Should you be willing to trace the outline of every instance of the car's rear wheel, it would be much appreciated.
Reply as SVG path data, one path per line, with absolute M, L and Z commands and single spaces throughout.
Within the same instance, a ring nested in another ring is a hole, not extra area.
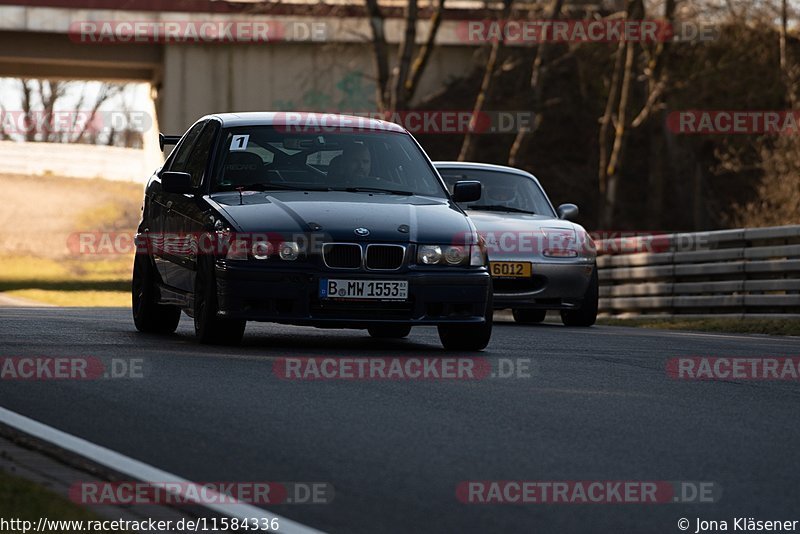
M 445 349 L 451 351 L 459 350 L 468 351 L 479 351 L 485 348 L 488 344 L 491 338 L 493 319 L 493 312 L 491 292 L 491 287 L 487 302 L 484 323 L 478 325 L 472 324 L 438 325 L 438 332 L 441 342 Z
M 132 281 L 132 310 L 135 326 L 139 332 L 164 334 L 173 333 L 179 324 L 180 316 L 180 307 L 169 305 L 158 304 L 158 291 L 156 285 L 156 273 L 149 255 L 137 250 L 134 262 Z
M 547 310 L 529 309 L 513 309 L 512 314 L 515 322 L 528 325 L 533 324 L 537 324 L 543 322 L 546 316 Z
M 410 333 L 411 329 L 411 325 L 377 325 L 368 328 L 368 332 L 371 337 L 387 339 L 399 339 L 407 337 Z
M 596 267 L 593 271 L 590 282 L 583 299 L 580 308 L 573 310 L 565 310 L 561 312 L 562 321 L 564 325 L 569 326 L 588 327 L 595 324 L 598 312 L 599 285 L 597 270 Z
M 194 306 L 194 317 L 195 335 L 200 342 L 206 344 L 235 345 L 241 342 L 246 326 L 246 321 L 242 320 L 220 318 L 217 314 L 218 308 L 216 281 L 213 266 L 213 260 L 204 258 L 198 262 L 198 268 L 195 283 Z

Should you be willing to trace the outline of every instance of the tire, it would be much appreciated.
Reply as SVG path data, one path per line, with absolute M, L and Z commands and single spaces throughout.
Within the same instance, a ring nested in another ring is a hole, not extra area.
M 493 321 L 493 312 L 491 292 L 490 288 L 486 306 L 485 321 L 482 325 L 469 324 L 439 325 L 438 330 L 439 338 L 445 350 L 452 351 L 479 351 L 484 349 L 488 344 L 491 338 Z
M 546 316 L 547 310 L 529 309 L 513 309 L 512 314 L 515 322 L 526 325 L 537 324 L 543 322 Z
M 132 297 L 132 312 L 135 326 L 138 331 L 146 333 L 169 334 L 175 332 L 179 323 L 181 311 L 177 306 L 158 304 L 158 291 L 156 285 L 156 273 L 150 256 L 142 251 L 137 250 L 134 263 L 131 289 Z
M 213 267 L 213 262 L 203 258 L 199 263 L 195 281 L 194 308 L 194 322 L 196 338 L 203 344 L 224 345 L 237 345 L 241 342 L 246 326 L 246 320 L 226 319 L 217 316 L 218 307 L 216 283 Z
M 567 326 L 589 327 L 595 324 L 598 311 L 599 284 L 596 266 L 592 274 L 590 282 L 583 299 L 580 308 L 573 310 L 568 310 L 561 311 L 562 323 Z
M 410 325 L 398 324 L 400 325 L 378 325 L 368 328 L 368 332 L 371 337 L 387 339 L 399 339 L 407 337 L 410 333 L 411 329 Z

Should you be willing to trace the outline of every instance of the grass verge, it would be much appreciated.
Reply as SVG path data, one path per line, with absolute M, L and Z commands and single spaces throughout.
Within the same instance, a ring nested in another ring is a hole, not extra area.
M 89 261 L 78 258 L 56 259 L 28 256 L 0 256 L 0 292 L 5 295 L 58 306 L 118 307 L 130 305 L 130 281 L 133 259 L 132 254 L 121 257 L 117 256 L 107 259 L 98 259 L 94 258 Z
M 0 470 L 0 517 L 7 519 L 17 519 L 32 521 L 35 525 L 42 516 L 49 519 L 74 520 L 97 520 L 99 517 L 71 502 L 65 498 L 29 481 L 11 475 L 4 471 Z

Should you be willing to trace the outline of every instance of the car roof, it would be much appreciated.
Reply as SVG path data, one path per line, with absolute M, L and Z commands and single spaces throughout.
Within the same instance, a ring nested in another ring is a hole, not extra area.
M 287 111 L 249 112 L 223 113 L 207 115 L 203 119 L 215 118 L 220 121 L 224 127 L 255 126 L 283 126 L 336 128 L 336 127 L 356 129 L 389 131 L 399 133 L 408 133 L 405 129 L 394 123 L 370 117 L 325 113 L 297 112 Z
M 525 177 L 538 181 L 536 177 L 530 173 L 521 169 L 507 166 L 493 164 L 473 162 L 447 161 L 434 161 L 433 163 L 436 168 L 458 169 L 483 170 L 509 173 Z

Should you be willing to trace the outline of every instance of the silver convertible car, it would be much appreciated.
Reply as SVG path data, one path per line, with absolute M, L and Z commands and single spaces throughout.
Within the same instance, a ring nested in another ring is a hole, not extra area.
M 570 326 L 590 326 L 595 323 L 598 303 L 598 281 L 595 244 L 583 227 L 571 221 L 578 216 L 578 208 L 573 204 L 564 204 L 554 209 L 538 180 L 530 173 L 510 167 L 477 163 L 453 162 L 435 162 L 435 166 L 450 189 L 457 181 L 474 180 L 482 182 L 483 194 L 478 201 L 458 203 L 471 218 L 486 244 L 493 280 L 495 309 L 511 309 L 516 322 L 525 324 L 542 323 L 548 310 L 559 310 L 564 324 Z

